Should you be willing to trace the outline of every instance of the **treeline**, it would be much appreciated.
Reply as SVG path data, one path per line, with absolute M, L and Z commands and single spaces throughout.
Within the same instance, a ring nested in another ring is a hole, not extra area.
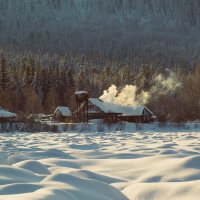
M 23 114 L 38 113 L 44 112 L 48 114 L 53 112 L 56 107 L 62 105 L 70 106 L 73 110 L 76 107 L 75 96 L 74 94 L 76 90 L 88 90 L 91 97 L 98 97 L 102 95 L 103 91 L 107 89 L 113 84 L 122 88 L 127 84 L 136 85 L 138 92 L 151 90 L 155 83 L 155 77 L 160 74 L 167 75 L 168 71 L 165 66 L 159 65 L 145 65 L 133 63 L 123 63 L 117 60 L 102 59 L 97 57 L 94 59 L 89 59 L 81 55 L 76 57 L 70 54 L 60 55 L 42 54 L 44 55 L 28 54 L 18 54 L 10 52 L 4 52 L 0 58 L 0 106 L 15 112 Z M 154 91 L 154 93 L 147 104 L 152 111 L 154 111 L 160 121 L 164 121 L 169 120 L 177 122 L 200 119 L 200 65 L 191 66 L 186 70 L 178 66 L 171 66 L 170 70 L 175 75 L 177 80 L 181 82 L 181 86 L 176 91 L 170 92 L 158 92 Z
M 90 55 L 96 53 L 114 58 L 116 56 L 122 60 L 125 59 L 132 60 L 136 58 L 142 59 L 144 63 L 156 62 L 158 59 L 164 63 L 170 64 L 187 62 L 188 64 L 193 63 L 198 63 L 200 59 L 199 53 L 200 49 L 199 29 L 200 25 L 200 5 L 199 0 L 116 0 L 44 0 L 40 1 L 32 0 L 0 0 L 0 41 L 1 45 L 8 45 L 13 49 L 31 50 L 37 52 L 43 52 L 47 51 L 58 52 L 76 52 L 79 54 Z

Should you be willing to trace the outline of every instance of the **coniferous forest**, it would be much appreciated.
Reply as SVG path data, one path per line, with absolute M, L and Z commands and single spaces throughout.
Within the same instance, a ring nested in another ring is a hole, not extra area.
M 160 121 L 170 120 L 176 122 L 200 119 L 200 13 L 200 4 L 198 0 L 117 0 L 46 0 L 42 1 L 26 0 L 21 1 L 15 0 L 0 0 L 0 106 L 21 114 L 36 113 L 42 112 L 47 113 L 52 113 L 57 105 L 67 105 L 75 109 L 74 91 L 79 90 L 88 90 L 91 97 L 98 97 L 113 84 L 120 89 L 127 85 L 136 85 L 138 94 L 142 91 L 151 91 L 152 95 L 146 103 L 155 113 Z M 156 77 L 160 75 L 167 78 L 170 72 L 180 85 L 176 90 L 161 92 L 162 88 L 153 91 Z

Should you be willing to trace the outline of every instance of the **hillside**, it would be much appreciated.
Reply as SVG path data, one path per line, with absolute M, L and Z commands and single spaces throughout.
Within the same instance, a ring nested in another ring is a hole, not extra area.
M 56 106 L 69 106 L 75 109 L 74 92 L 78 90 L 89 91 L 91 97 L 97 98 L 114 86 L 118 88 L 116 95 L 125 89 L 133 101 L 137 100 L 138 104 L 147 105 L 158 117 L 159 121 L 171 121 L 180 122 L 200 119 L 200 94 L 199 90 L 200 80 L 200 36 L 200 1 L 194 0 L 74 0 L 0 0 L 0 105 L 4 108 L 17 113 L 19 112 L 27 114 L 34 113 L 52 113 Z M 176 112 L 178 104 L 180 112 Z M 128 88 L 132 88 L 130 93 Z
M 146 61 L 150 61 L 153 59 L 161 59 L 175 61 L 183 60 L 190 63 L 199 59 L 197 55 L 200 47 L 199 35 L 200 15 L 199 11 L 200 7 L 200 2 L 197 0 L 180 0 L 176 1 L 168 0 L 108 0 L 45 0 L 41 1 L 37 0 L 0 0 L 0 43 L 18 49 L 30 49 L 35 51 L 74 52 L 89 55 L 95 52 L 111 57 L 117 56 L 122 59 L 129 59 L 137 56 L 142 58 L 145 56 Z

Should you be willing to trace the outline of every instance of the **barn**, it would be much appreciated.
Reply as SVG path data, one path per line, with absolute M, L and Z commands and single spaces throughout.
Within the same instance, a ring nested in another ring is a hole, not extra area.
M 154 120 L 155 116 L 147 107 L 143 106 L 124 106 L 111 103 L 104 102 L 96 98 L 90 98 L 89 97 L 88 102 L 83 102 L 79 108 L 78 107 L 78 112 L 81 113 L 86 111 L 87 109 L 88 115 L 88 119 L 104 119 L 104 121 L 109 122 L 125 121 L 129 122 L 142 123 L 148 123 Z M 82 120 L 81 116 L 85 116 L 84 112 L 83 115 L 79 114 L 80 118 L 79 120 Z M 88 109 L 85 108 L 88 107 Z
M 59 122 L 70 122 L 70 121 L 72 118 L 72 113 L 69 107 L 64 106 L 60 106 L 58 107 L 57 107 L 54 113 L 54 119 Z
M 17 115 L 14 113 L 8 111 L 0 107 L 0 122 L 8 122 L 13 121 L 16 117 Z

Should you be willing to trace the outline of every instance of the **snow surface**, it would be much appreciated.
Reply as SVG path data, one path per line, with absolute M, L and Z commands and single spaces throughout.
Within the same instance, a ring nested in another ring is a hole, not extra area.
M 99 132 L 81 133 L 74 132 L 66 133 L 14 133 L 0 134 L 0 200 L 89 200 L 190 200 L 199 199 L 200 193 L 200 128 L 195 129 L 197 130 L 179 131 L 172 130 L 152 131 L 117 132 L 97 133 Z

